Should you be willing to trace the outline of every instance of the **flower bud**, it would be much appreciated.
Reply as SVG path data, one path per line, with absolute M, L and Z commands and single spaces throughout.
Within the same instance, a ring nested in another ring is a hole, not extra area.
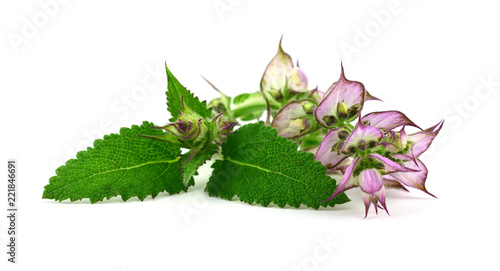
M 196 116 L 186 114 L 181 112 L 176 122 L 167 125 L 162 128 L 169 132 L 180 140 L 187 143 L 187 146 L 191 146 L 194 144 L 204 140 L 206 138 L 208 130 L 209 130 L 207 121 L 203 120 L 203 119 Z
M 210 125 L 208 121 L 204 119 L 198 114 L 188 107 L 182 99 L 183 109 L 181 112 L 179 109 L 179 115 L 175 122 L 166 125 L 162 127 L 155 127 L 157 128 L 166 130 L 169 134 L 159 137 L 158 140 L 166 141 L 172 144 L 180 147 L 193 149 L 205 143 L 209 136 Z
M 215 137 L 215 141 L 220 143 L 225 142 L 226 139 L 229 134 L 233 133 L 233 129 L 238 123 L 225 118 L 222 115 L 218 117 L 217 122 L 217 133 Z
M 297 118 L 297 119 L 290 121 L 288 125 L 290 127 L 288 128 L 295 129 L 301 131 L 307 128 L 306 127 L 304 124 L 304 120 L 301 118 Z
M 298 67 L 294 67 L 291 72 L 290 79 L 289 77 L 288 84 L 288 88 L 293 92 L 307 92 L 308 84 L 308 80 L 304 72 Z
M 276 91 L 281 93 L 287 86 L 287 81 L 290 76 L 293 69 L 293 63 L 291 58 L 288 54 L 284 52 L 281 46 L 281 39 L 280 41 L 278 51 L 274 58 L 270 62 L 266 68 L 266 69 L 261 80 L 261 91 L 266 92 Z M 277 96 L 273 94 L 273 96 Z
M 344 102 L 341 102 L 338 106 L 337 111 L 338 111 L 337 113 L 339 117 L 339 118 L 343 119 L 347 118 L 348 111 L 347 107 Z
M 281 98 L 282 97 L 282 93 L 278 90 L 274 89 L 273 88 L 270 92 L 274 99 L 276 99 L 276 100 Z
M 303 110 L 304 110 L 306 114 L 312 114 L 314 112 L 315 106 L 313 103 L 304 103 L 303 106 Z
M 308 84 L 307 76 L 305 74 L 298 66 L 294 67 L 291 56 L 284 52 L 281 46 L 281 39 L 280 41 L 278 51 L 272 60 L 270 61 L 265 70 L 261 80 L 260 89 L 269 104 L 270 108 L 277 111 L 290 101 L 297 99 L 298 93 L 307 92 Z
M 271 126 L 278 130 L 279 135 L 290 139 L 299 137 L 313 132 L 319 129 L 320 127 L 317 123 L 314 116 L 313 111 L 316 106 L 316 101 L 309 99 L 294 101 L 289 103 L 278 112 L 274 118 Z

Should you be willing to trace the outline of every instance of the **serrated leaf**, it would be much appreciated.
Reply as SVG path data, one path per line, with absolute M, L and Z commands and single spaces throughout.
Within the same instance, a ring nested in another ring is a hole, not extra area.
M 119 134 L 106 135 L 103 139 L 95 140 L 93 147 L 77 153 L 77 158 L 69 160 L 56 170 L 56 176 L 51 177 L 44 190 L 43 198 L 61 201 L 68 199 L 74 201 L 88 198 L 92 203 L 117 196 L 121 196 L 124 201 L 136 195 L 141 201 L 149 195 L 154 198 L 161 192 L 165 191 L 172 195 L 188 189 L 183 183 L 183 177 L 178 163 L 180 153 L 180 149 L 167 143 L 153 140 L 148 138 L 141 137 L 137 135 L 156 136 L 161 135 L 164 131 L 151 129 L 154 125 L 148 122 L 144 122 L 141 126 L 134 125 L 130 128 L 122 128 Z M 191 178 L 190 185 L 195 184 Z
M 210 144 L 205 146 L 202 150 L 198 152 L 192 157 L 192 150 L 182 155 L 181 159 L 179 161 L 181 169 L 183 173 L 183 180 L 186 185 L 190 179 L 191 180 L 193 176 L 197 175 L 197 169 L 207 161 L 211 158 L 214 153 L 217 152 L 219 145 L 215 144 Z
M 214 170 L 205 190 L 212 196 L 218 196 L 229 200 L 236 196 L 242 201 L 251 204 L 255 202 L 264 206 L 274 203 L 281 207 L 288 205 L 298 208 L 302 205 L 316 209 L 322 206 L 332 206 L 350 201 L 344 193 L 330 201 L 322 202 L 332 194 L 336 187 L 335 180 L 326 175 L 326 168 L 319 162 L 314 160 L 314 154 L 296 150 L 298 145 L 278 135 L 276 130 L 260 122 L 243 126 L 233 134 L 228 136 L 227 140 L 222 146 L 223 160 L 216 161 L 212 166 Z
M 188 90 L 182 85 L 179 82 L 170 71 L 165 62 L 165 67 L 167 76 L 168 86 L 168 90 L 166 93 L 168 110 L 171 114 L 170 122 L 174 122 L 179 117 L 179 111 L 183 111 L 183 107 L 182 100 L 184 100 L 184 103 L 191 109 L 202 117 L 207 118 L 211 116 L 210 110 L 207 108 L 206 101 L 200 102 L 200 100 L 196 97 Z

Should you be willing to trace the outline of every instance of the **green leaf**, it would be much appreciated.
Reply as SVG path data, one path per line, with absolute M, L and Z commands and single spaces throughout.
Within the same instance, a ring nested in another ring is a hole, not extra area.
M 197 175 L 197 169 L 207 161 L 211 158 L 214 153 L 217 152 L 219 145 L 215 144 L 210 144 L 206 146 L 201 150 L 193 155 L 195 156 L 191 156 L 193 152 L 192 150 L 182 155 L 181 159 L 179 161 L 183 174 L 183 180 L 186 185 L 190 179 L 191 180 L 193 176 Z
M 129 128 L 122 128 L 119 134 L 106 135 L 103 139 L 94 140 L 94 147 L 77 153 L 76 159 L 69 160 L 56 170 L 56 176 L 51 177 L 44 190 L 43 198 L 61 201 L 68 199 L 74 201 L 89 198 L 92 203 L 117 196 L 121 196 L 124 201 L 136 195 L 141 201 L 149 195 L 154 198 L 161 192 L 166 191 L 170 194 L 175 194 L 181 191 L 187 191 L 187 187 L 183 183 L 183 177 L 178 163 L 180 153 L 180 149 L 167 143 L 145 138 L 137 135 L 155 136 L 162 135 L 163 131 L 149 128 L 155 126 L 148 122 L 143 122 L 142 126 L 133 126 Z M 193 179 L 188 184 L 193 185 Z
M 298 145 L 278 135 L 276 130 L 260 122 L 243 126 L 233 134 L 228 136 L 227 140 L 222 146 L 223 160 L 216 161 L 212 166 L 214 170 L 205 190 L 211 195 L 231 200 L 236 194 L 240 200 L 251 204 L 255 202 L 264 206 L 274 203 L 280 207 L 287 205 L 298 208 L 301 204 L 316 209 L 320 206 L 332 206 L 350 201 L 344 193 L 327 202 L 321 202 L 330 197 L 336 187 L 335 180 L 326 175 L 326 168 L 319 162 L 314 160 L 314 154 L 296 150 Z
M 167 102 L 168 110 L 171 114 L 172 118 L 171 117 L 170 122 L 174 122 L 179 117 L 179 111 L 183 111 L 182 98 L 187 106 L 202 117 L 206 118 L 210 117 L 211 113 L 209 109 L 207 108 L 206 101 L 200 102 L 200 100 L 192 94 L 192 93 L 179 83 L 179 82 L 173 75 L 165 63 L 168 85 L 168 91 L 166 92 L 167 98 Z

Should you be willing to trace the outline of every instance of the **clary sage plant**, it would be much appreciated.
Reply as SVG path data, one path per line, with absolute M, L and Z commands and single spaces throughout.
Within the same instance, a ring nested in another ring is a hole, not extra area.
M 212 166 L 213 171 L 205 190 L 209 195 L 229 199 L 236 197 L 241 201 L 266 205 L 319 208 L 345 203 L 350 201 L 343 192 L 356 187 L 360 188 L 366 216 L 372 203 L 377 214 L 379 208 L 388 212 L 385 190 L 391 188 L 401 189 L 414 188 L 433 196 L 425 187 L 428 171 L 419 157 L 426 151 L 443 126 L 443 120 L 428 129 L 422 129 L 400 111 L 363 112 L 364 102 L 380 100 L 367 92 L 363 84 L 346 78 L 342 64 L 340 78 L 324 92 L 316 88 L 310 89 L 306 74 L 282 48 L 280 40 L 277 53 L 267 66 L 260 82 L 260 91 L 240 94 L 233 99 L 208 82 L 221 95 L 208 103 L 202 102 L 181 84 L 166 66 L 168 83 L 167 104 L 171 116 L 170 123 L 159 127 L 147 122 L 131 128 L 122 128 L 119 134 L 112 134 L 96 141 L 93 147 L 77 154 L 77 159 L 72 159 L 58 169 L 45 188 L 43 198 L 74 201 L 88 198 L 91 203 L 120 195 L 123 201 L 135 196 L 144 201 L 147 196 L 156 197 L 160 192 L 178 193 L 192 186 L 199 167 L 216 154 L 220 154 Z M 343 175 L 338 184 L 329 174 L 338 173 Z M 411 134 L 405 132 L 408 125 L 420 130 Z

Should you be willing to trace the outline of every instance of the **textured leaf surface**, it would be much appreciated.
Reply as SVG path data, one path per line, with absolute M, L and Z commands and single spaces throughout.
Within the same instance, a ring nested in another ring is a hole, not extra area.
M 170 122 L 174 122 L 178 118 L 179 114 L 179 110 L 183 111 L 182 99 L 184 99 L 184 103 L 191 109 L 202 117 L 205 118 L 210 117 L 210 112 L 207 107 L 206 101 L 200 102 L 200 100 L 196 97 L 188 90 L 182 85 L 179 82 L 174 76 L 165 64 L 166 71 L 167 75 L 168 87 L 168 91 L 166 92 L 167 98 L 167 102 L 168 110 L 171 114 L 172 118 L 171 117 Z
M 191 180 L 193 176 L 197 175 L 197 169 L 213 156 L 212 155 L 218 150 L 218 144 L 210 144 L 205 147 L 199 152 L 192 156 L 192 150 L 182 155 L 181 159 L 179 161 L 184 177 L 183 180 L 186 185 L 190 179 Z
M 264 206 L 274 203 L 281 207 L 288 205 L 298 208 L 301 204 L 316 209 L 320 206 L 332 206 L 350 201 L 344 193 L 330 201 L 322 202 L 332 194 L 336 187 L 335 180 L 326 175 L 326 168 L 319 162 L 314 160 L 314 154 L 297 150 L 297 144 L 277 135 L 277 131 L 273 128 L 264 125 L 260 122 L 246 125 L 237 130 L 233 135 L 229 135 L 226 142 L 222 146 L 223 160 L 218 160 L 212 166 L 214 170 L 205 190 L 212 196 L 218 196 L 230 200 L 236 195 L 240 200 L 251 204 L 255 202 Z
M 94 147 L 77 153 L 77 158 L 68 160 L 64 166 L 59 167 L 56 171 L 56 176 L 51 177 L 43 193 L 43 198 L 61 201 L 67 199 L 74 201 L 89 198 L 92 203 L 120 195 L 124 201 L 136 195 L 141 201 L 149 195 L 154 198 L 161 192 L 166 191 L 171 194 L 187 191 L 187 187 L 183 183 L 183 177 L 179 165 L 180 149 L 167 143 L 137 136 L 142 135 L 155 136 L 163 134 L 161 130 L 151 129 L 152 123 L 145 122 L 140 126 L 132 126 L 132 128 L 122 128 L 119 134 L 106 135 L 103 139 L 99 139 L 94 142 Z M 194 185 L 192 178 L 189 183 Z

